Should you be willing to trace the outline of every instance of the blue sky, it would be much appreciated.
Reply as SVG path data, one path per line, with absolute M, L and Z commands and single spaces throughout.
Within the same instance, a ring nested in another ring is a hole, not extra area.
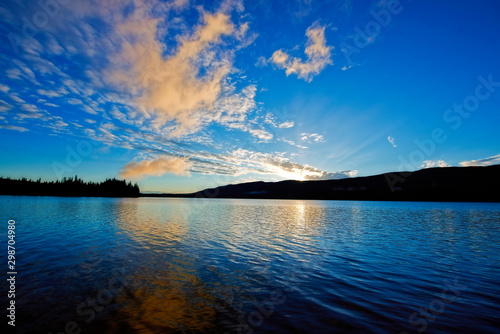
M 496 1 L 313 1 L 205 1 L 109 0 L 91 1 L 59 0 L 21 1 L 6 0 L 0 4 L 0 67 L 0 176 L 53 180 L 76 175 L 86 180 L 102 181 L 113 176 L 137 181 L 143 191 L 188 192 L 224 184 L 262 180 L 266 181 L 331 179 L 434 167 L 500 164 L 500 139 L 497 132 L 500 121 L 500 4 Z

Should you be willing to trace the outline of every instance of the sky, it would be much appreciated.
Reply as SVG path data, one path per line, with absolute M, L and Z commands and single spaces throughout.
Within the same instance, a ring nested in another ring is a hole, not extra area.
M 500 26 L 498 1 L 364 0 L 215 1 L 105 0 L 4 0 L 0 5 L 0 177 L 55 180 L 76 175 L 87 181 L 100 181 L 115 177 L 137 182 L 143 192 L 191 192 L 220 185 L 254 181 L 320 180 L 372 175 L 392 171 L 410 171 L 432 167 L 459 166 L 483 166 L 500 163 Z

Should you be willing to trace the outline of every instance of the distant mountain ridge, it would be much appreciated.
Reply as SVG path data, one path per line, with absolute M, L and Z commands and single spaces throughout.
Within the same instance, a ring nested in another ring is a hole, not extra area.
M 185 197 L 208 198 L 239 198 L 272 199 L 362 200 L 403 201 L 500 202 L 500 165 L 481 167 L 452 167 L 432 168 L 411 172 L 396 172 L 364 177 L 349 178 L 336 180 L 306 181 L 254 182 L 230 185 L 212 188 L 190 194 L 175 195 L 171 194 L 141 194 L 141 196 L 154 197 Z

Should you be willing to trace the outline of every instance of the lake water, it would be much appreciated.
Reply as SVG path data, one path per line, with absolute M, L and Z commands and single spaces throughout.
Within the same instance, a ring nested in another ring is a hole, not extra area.
M 1 238 L 6 276 L 7 220 L 16 220 L 16 333 L 172 333 L 494 333 L 500 333 L 500 203 L 440 203 L 267 200 L 143 198 L 134 199 L 29 197 L 0 196 Z M 0 298 L 5 307 L 8 302 L 5 291 Z

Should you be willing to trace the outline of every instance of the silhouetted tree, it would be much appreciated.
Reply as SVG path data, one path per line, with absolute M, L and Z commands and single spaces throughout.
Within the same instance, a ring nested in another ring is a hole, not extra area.
M 23 195 L 46 196 L 63 196 L 86 197 L 138 197 L 140 194 L 140 190 L 137 184 L 132 185 L 131 181 L 127 183 L 125 180 L 109 179 L 101 183 L 91 182 L 86 182 L 76 176 L 72 178 L 63 177 L 62 181 L 42 182 L 40 178 L 36 181 L 28 180 L 25 178 L 18 180 L 0 177 L 0 195 Z

